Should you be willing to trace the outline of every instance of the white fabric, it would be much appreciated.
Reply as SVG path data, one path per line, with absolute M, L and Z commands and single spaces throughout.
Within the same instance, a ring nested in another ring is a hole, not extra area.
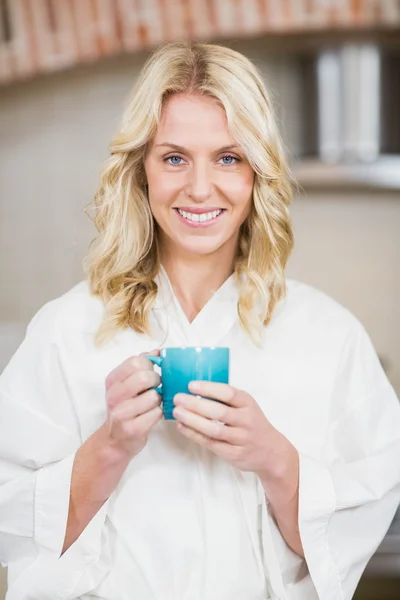
M 278 306 L 260 349 L 253 345 L 240 328 L 237 316 L 237 291 L 232 277 L 217 291 L 191 325 L 174 297 L 164 270 L 158 278 L 159 292 L 151 319 L 153 334 L 151 338 L 126 329 L 101 349 L 94 346 L 93 336 L 103 317 L 103 303 L 90 295 L 85 282 L 43 307 L 30 323 L 26 338 L 0 378 L 0 561 L 9 567 L 8 600 L 72 600 L 77 598 L 112 600 L 286 600 L 350 600 L 363 569 L 386 532 L 400 500 L 400 407 L 364 329 L 347 310 L 308 286 L 289 280 L 287 297 Z M 306 562 L 288 549 L 269 511 L 261 485 L 254 473 L 239 472 L 208 451 L 188 441 L 176 431 L 174 423 L 160 422 L 151 433 L 146 448 L 132 460 L 116 490 L 69 550 L 60 558 L 68 511 L 70 480 L 74 456 L 81 444 L 104 422 L 106 414 L 104 379 L 110 371 L 128 357 L 160 346 L 219 345 L 231 347 L 231 384 L 252 394 L 270 421 L 295 445 L 300 455 L 300 528 Z

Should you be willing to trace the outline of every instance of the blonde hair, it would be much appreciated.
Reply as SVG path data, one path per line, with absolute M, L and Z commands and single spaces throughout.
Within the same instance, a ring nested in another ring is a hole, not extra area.
M 146 62 L 135 85 L 119 131 L 111 142 L 111 155 L 104 165 L 98 190 L 90 207 L 98 234 L 92 243 L 85 264 L 91 292 L 103 299 L 107 311 L 96 337 L 98 344 L 107 341 L 120 329 L 131 327 L 138 333 L 150 333 L 149 314 L 157 293 L 157 286 L 154 280 L 160 268 L 160 256 L 156 229 L 146 193 L 144 162 L 146 150 L 155 133 L 165 99 L 175 93 L 205 94 L 217 100 L 225 110 L 229 129 L 233 137 L 242 147 L 255 173 L 252 208 L 240 231 L 238 251 L 234 268 L 239 288 L 238 313 L 241 324 L 256 344 L 262 329 L 270 322 L 274 308 L 286 291 L 284 270 L 293 245 L 293 236 L 288 208 L 292 196 L 290 176 L 274 118 L 271 102 L 257 69 L 246 57 L 229 48 L 212 44 L 177 41 L 161 45 Z

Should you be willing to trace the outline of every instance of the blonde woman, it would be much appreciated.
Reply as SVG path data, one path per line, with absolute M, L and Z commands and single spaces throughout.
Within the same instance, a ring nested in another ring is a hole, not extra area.
M 88 280 L 42 308 L 31 322 L 26 338 L 0 379 L 0 560 L 9 567 L 9 600 L 237 600 L 350 600 L 366 564 L 388 528 L 400 499 L 400 411 L 397 399 L 382 370 L 367 334 L 351 314 L 321 293 L 301 283 L 285 280 L 284 269 L 294 242 L 288 209 L 291 198 L 290 179 L 267 92 L 256 68 L 242 55 L 222 46 L 176 42 L 159 47 L 142 70 L 104 170 L 92 210 L 98 233 L 86 261 Z M 195 381 L 189 389 L 196 396 L 176 395 L 173 421 L 164 421 L 156 388 L 160 379 L 145 354 L 165 346 L 229 346 L 232 356 L 230 385 Z

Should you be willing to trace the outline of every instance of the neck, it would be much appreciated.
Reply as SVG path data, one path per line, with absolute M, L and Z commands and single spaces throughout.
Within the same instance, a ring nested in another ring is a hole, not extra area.
M 167 274 L 175 295 L 189 321 L 191 323 L 211 297 L 221 286 L 234 271 L 234 256 L 208 255 L 204 256 L 194 255 L 187 256 L 177 255 L 170 251 L 163 251 L 162 256 L 162 264 Z

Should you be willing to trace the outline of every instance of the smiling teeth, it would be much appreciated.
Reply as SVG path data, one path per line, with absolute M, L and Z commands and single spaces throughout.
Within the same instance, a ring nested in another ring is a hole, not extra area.
M 216 218 L 222 211 L 222 209 L 215 211 L 207 213 L 197 214 L 190 213 L 182 210 L 178 208 L 179 209 L 177 209 L 180 215 L 186 219 L 190 220 L 194 222 L 205 222 Z

